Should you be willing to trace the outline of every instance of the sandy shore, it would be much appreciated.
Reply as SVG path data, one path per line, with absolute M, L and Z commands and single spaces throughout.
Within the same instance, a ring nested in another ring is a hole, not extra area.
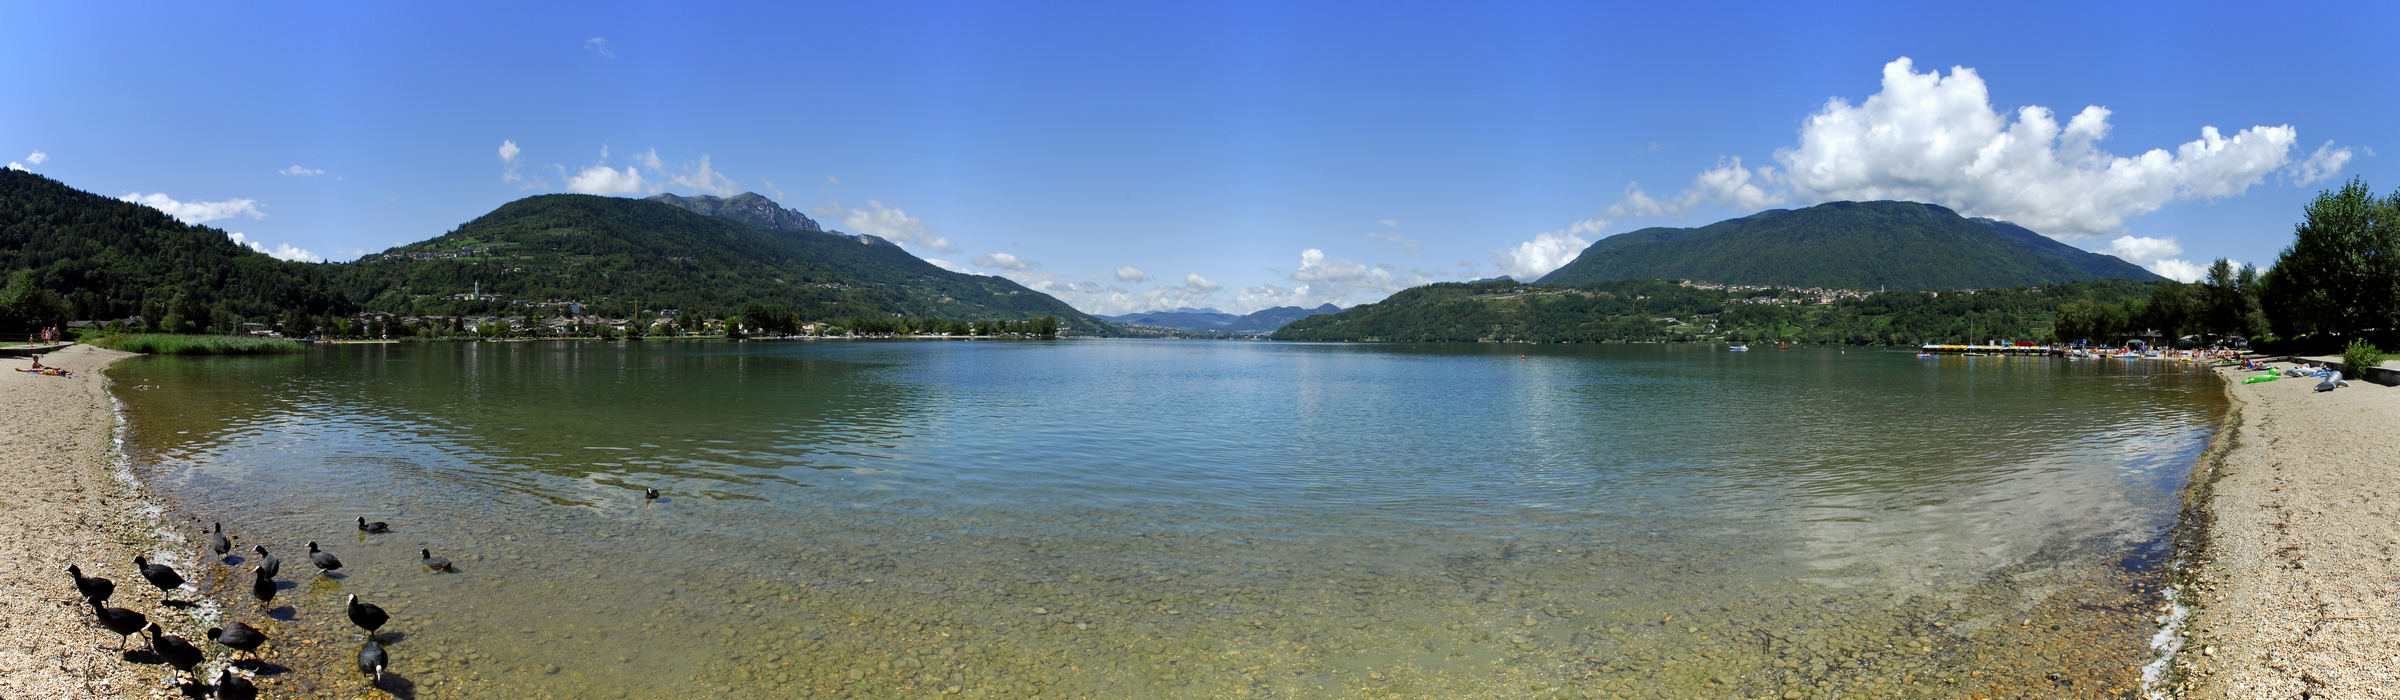
M 2358 381 L 2332 392 L 2315 393 L 2316 378 L 2290 378 L 2244 386 L 2239 380 L 2256 373 L 2220 370 L 2228 376 L 2241 418 L 2217 458 L 2204 465 L 2194 510 L 2206 523 L 2202 554 L 2189 581 L 2194 594 L 2186 648 L 2179 661 L 2179 695 L 2198 698 L 2400 698 L 2400 390 Z
M 128 486 L 115 478 L 114 415 L 101 368 L 127 354 L 78 345 L 40 358 L 44 364 L 74 370 L 74 378 L 43 376 L 13 371 L 31 364 L 19 358 L 0 363 L 0 433 L 0 472 L 8 485 L 11 507 L 0 508 L 0 551 L 8 551 L 6 575 L 0 577 L 0 694 L 0 698 L 147 697 L 164 691 L 163 681 L 171 672 L 165 666 L 130 663 L 115 650 L 121 638 L 97 626 L 63 569 L 72 562 L 91 575 L 108 577 L 118 585 L 111 604 L 148 613 L 158 608 L 159 592 L 142 580 L 129 561 L 155 527 L 132 513 L 137 501 Z

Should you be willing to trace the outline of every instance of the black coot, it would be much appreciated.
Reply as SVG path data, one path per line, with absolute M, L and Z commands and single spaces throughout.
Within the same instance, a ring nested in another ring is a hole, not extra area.
M 162 626 L 153 622 L 146 626 L 151 635 L 152 648 L 170 665 L 187 675 L 204 659 L 200 649 L 178 636 L 162 634 Z
M 645 487 L 645 499 L 656 499 L 660 497 L 659 492 L 653 487 Z
M 316 542 L 310 540 L 308 544 L 310 561 L 324 573 L 329 573 L 342 567 L 341 561 L 330 553 L 321 551 Z
M 360 672 L 370 678 L 372 683 L 380 684 L 382 675 L 389 662 L 387 654 L 381 645 L 370 639 L 362 646 L 358 655 L 357 666 Z
M 370 522 L 365 520 L 362 516 L 357 519 L 357 526 L 360 531 L 372 533 L 381 533 L 388 532 L 389 528 L 388 523 L 381 521 Z
M 162 597 L 183 585 L 184 580 L 171 566 L 160 564 L 150 564 L 144 556 L 138 555 L 132 560 L 145 578 L 162 592 Z
M 120 635 L 120 650 L 124 648 L 125 638 L 142 630 L 149 623 L 143 614 L 129 609 L 104 606 L 100 601 L 90 600 L 89 602 L 102 626 Z
M 448 558 L 431 555 L 429 549 L 421 549 L 421 559 L 424 566 L 434 571 L 441 572 L 456 572 Z
M 375 632 L 389 620 L 389 615 L 382 609 L 375 605 L 361 602 L 354 593 L 348 596 L 347 615 L 354 624 L 368 632 L 368 637 L 372 639 Z
M 217 555 L 222 556 L 228 554 L 232 548 L 229 539 L 223 534 L 221 522 L 212 523 L 213 529 L 211 533 L 211 548 Z
M 248 680 L 231 673 L 229 668 L 221 671 L 216 680 L 215 693 L 217 700 L 256 700 L 258 691 L 256 687 Z
M 253 550 L 261 557 L 255 568 L 271 579 L 279 573 L 280 565 L 280 558 L 271 554 L 262 546 L 254 545 Z
M 277 585 L 273 578 L 263 570 L 254 570 L 254 579 L 251 590 L 254 596 L 258 599 L 262 606 L 272 601 L 277 591 Z
M 221 628 L 212 627 L 207 630 L 207 637 L 214 642 L 234 650 L 244 652 L 256 657 L 256 650 L 269 639 L 263 632 L 243 622 L 234 621 Z
M 72 576 L 81 597 L 98 602 L 105 602 L 112 596 L 115 588 L 112 580 L 101 577 L 88 577 L 84 576 L 77 565 L 72 564 L 66 569 Z

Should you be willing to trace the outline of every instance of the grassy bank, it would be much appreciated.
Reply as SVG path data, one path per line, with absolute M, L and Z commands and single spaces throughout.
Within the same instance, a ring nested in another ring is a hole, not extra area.
M 284 339 L 238 336 L 159 334 L 119 334 L 90 337 L 83 341 L 105 349 L 148 354 L 202 355 L 242 355 L 299 352 L 303 346 L 296 342 Z

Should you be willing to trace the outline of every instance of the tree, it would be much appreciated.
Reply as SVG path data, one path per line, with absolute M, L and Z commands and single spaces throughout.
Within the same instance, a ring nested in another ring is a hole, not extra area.
M 2393 330 L 2400 313 L 2393 303 L 2400 300 L 2400 191 L 2382 199 L 2373 196 L 2363 180 L 2355 178 L 2338 190 L 2325 191 L 2304 208 L 2304 220 L 2296 226 L 2294 243 L 2283 250 L 2266 276 L 2264 307 L 2271 325 L 2279 335 L 2324 334 L 2356 334 L 2372 329 Z

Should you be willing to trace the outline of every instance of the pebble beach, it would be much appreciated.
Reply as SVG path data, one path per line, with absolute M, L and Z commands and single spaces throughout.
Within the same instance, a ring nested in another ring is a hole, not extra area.
M 2218 451 L 2200 465 L 2187 511 L 2205 522 L 2205 540 L 2184 573 L 2192 593 L 2186 645 L 2174 675 L 2176 696 L 2199 698 L 2400 698 L 2400 391 L 2358 380 L 2330 392 L 2315 392 L 2316 378 L 2291 378 L 2254 384 L 2240 382 L 2253 373 L 2223 368 L 2238 415 Z
M 111 578 L 118 586 L 112 605 L 147 611 L 158 610 L 159 592 L 146 584 L 130 562 L 156 530 L 136 513 L 145 512 L 132 485 L 116 477 L 115 416 L 102 369 L 125 354 L 81 345 L 43 356 L 43 364 L 72 370 L 71 378 L 13 371 L 31 366 L 24 358 L 0 361 L 0 421 L 0 461 L 13 503 L 0 511 L 0 548 L 14 553 L 0 582 L 0 695 L 7 698 L 142 697 L 165 694 L 163 666 L 128 663 L 116 649 L 122 639 L 97 626 L 63 570 L 70 563 L 79 565 L 87 575 Z M 127 644 L 139 655 L 139 641 Z

